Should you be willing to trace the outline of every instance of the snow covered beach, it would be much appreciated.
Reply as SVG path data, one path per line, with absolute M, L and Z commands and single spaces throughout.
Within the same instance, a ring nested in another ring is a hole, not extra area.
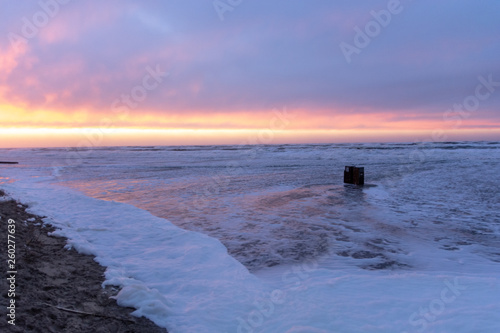
M 19 166 L 1 169 L 2 187 L 14 197 L 29 204 L 31 211 L 47 218 L 78 252 L 94 254 L 98 262 L 106 268 L 106 283 L 124 286 L 118 297 L 119 304 L 136 307 L 136 315 L 143 315 L 172 332 L 374 332 L 474 331 L 495 332 L 500 328 L 499 239 L 499 142 L 434 144 L 298 145 L 251 147 L 225 146 L 203 147 L 141 147 L 99 148 L 78 156 L 75 151 L 60 149 L 35 149 L 1 150 L 1 155 L 20 162 Z M 360 189 L 342 185 L 341 179 L 343 165 L 362 164 L 367 168 L 367 183 L 375 185 Z
M 2 292 L 2 305 L 7 304 L 1 311 L 3 319 L 0 323 L 0 332 L 118 332 L 167 332 L 145 318 L 135 318 L 129 314 L 134 310 L 118 306 L 111 296 L 116 295 L 119 289 L 113 287 L 102 288 L 105 268 L 96 263 L 91 256 L 81 254 L 76 251 L 65 249 L 66 239 L 49 235 L 55 229 L 43 223 L 42 218 L 25 212 L 26 206 L 10 199 L 0 189 L 0 233 L 4 247 L 7 248 L 7 243 L 16 250 L 1 254 L 2 262 L 8 263 L 10 273 L 7 274 L 8 279 L 2 279 L 0 284 Z

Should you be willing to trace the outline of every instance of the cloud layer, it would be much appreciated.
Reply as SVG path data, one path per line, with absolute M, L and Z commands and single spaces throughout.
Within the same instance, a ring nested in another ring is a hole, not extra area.
M 500 2 L 494 0 L 474 1 L 441 0 L 338 1 L 320 0 L 312 2 L 301 1 L 153 0 L 141 2 L 126 0 L 96 1 L 43 0 L 39 2 L 1 1 L 0 30 L 0 121 L 5 125 L 97 126 L 104 117 L 112 117 L 122 126 L 160 126 L 174 128 L 231 128 L 259 126 L 267 121 L 270 109 L 284 107 L 297 112 L 303 121 L 292 126 L 311 129 L 381 127 L 390 127 L 393 122 L 403 126 L 426 128 L 433 122 L 441 122 L 446 111 L 475 92 L 479 75 L 500 82 L 500 19 Z M 500 86 L 460 125 L 466 127 L 499 126 Z M 169 73 L 156 81 L 150 70 Z M 345 44 L 351 47 L 346 57 Z

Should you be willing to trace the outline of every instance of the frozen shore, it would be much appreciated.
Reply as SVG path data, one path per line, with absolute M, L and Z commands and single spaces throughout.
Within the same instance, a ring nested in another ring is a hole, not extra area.
M 21 162 L 18 166 L 3 168 L 0 186 L 14 199 L 29 205 L 28 211 L 58 229 L 50 234 L 66 237 L 68 245 L 80 253 L 95 255 L 94 261 L 106 268 L 104 285 L 123 287 L 117 295 L 118 305 L 135 308 L 134 315 L 144 316 L 173 333 L 194 332 L 296 333 L 301 332 L 419 332 L 424 331 L 499 332 L 500 282 L 497 275 L 499 255 L 499 162 L 498 143 L 451 144 L 417 148 L 429 158 L 420 164 L 411 164 L 412 171 L 399 174 L 393 167 L 416 150 L 410 145 L 350 145 L 263 147 L 258 157 L 247 161 L 241 174 L 229 175 L 225 183 L 214 183 L 214 176 L 225 175 L 227 163 L 238 159 L 245 152 L 225 147 L 151 148 L 110 147 L 96 149 L 85 163 L 68 159 L 68 151 L 63 149 L 38 149 L 4 150 L 5 159 Z M 342 185 L 342 178 L 331 173 L 351 163 L 362 163 L 370 169 L 370 183 L 378 185 L 356 190 Z
M 116 301 L 109 297 L 117 294 L 118 288 L 109 286 L 102 288 L 105 268 L 94 261 L 93 256 L 81 254 L 73 249 L 65 250 L 66 238 L 47 235 L 56 229 L 43 222 L 41 217 L 26 212 L 26 206 L 10 199 L 0 189 L 0 232 L 3 250 L 8 248 L 8 237 L 10 233 L 10 246 L 15 245 L 15 252 L 10 250 L 12 261 L 7 261 L 9 252 L 1 251 L 4 274 L 12 263 L 15 273 L 9 274 L 14 280 L 1 279 L 2 300 L 2 319 L 0 323 L 0 331 L 5 332 L 92 332 L 167 332 L 144 317 L 138 318 L 130 315 L 133 309 L 117 306 Z M 9 283 L 15 281 L 13 288 Z M 11 305 L 10 309 L 3 305 Z

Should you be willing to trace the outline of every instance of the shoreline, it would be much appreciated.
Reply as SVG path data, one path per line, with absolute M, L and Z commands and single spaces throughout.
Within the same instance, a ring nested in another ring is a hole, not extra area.
M 118 306 L 115 300 L 111 298 L 119 292 L 119 288 L 111 286 L 103 287 L 105 267 L 99 265 L 92 256 L 79 253 L 73 249 L 65 249 L 66 238 L 48 235 L 57 228 L 43 222 L 43 218 L 26 212 L 27 206 L 11 199 L 0 189 L 0 231 L 2 247 L 1 256 L 2 270 L 5 276 L 0 284 L 2 298 L 0 332 L 61 332 L 65 331 L 82 332 L 167 332 L 167 330 L 158 326 L 148 319 L 130 315 L 135 309 Z M 8 250 L 9 243 L 11 251 L 9 255 Z M 14 307 L 6 308 L 12 303 Z

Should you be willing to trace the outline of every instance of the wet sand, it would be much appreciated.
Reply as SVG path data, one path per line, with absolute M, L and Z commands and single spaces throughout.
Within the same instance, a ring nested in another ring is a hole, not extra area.
M 93 260 L 93 256 L 84 255 L 72 250 L 65 249 L 66 239 L 47 235 L 56 229 L 42 222 L 42 218 L 26 212 L 26 206 L 12 200 L 5 201 L 4 193 L 0 190 L 0 251 L 2 275 L 0 286 L 1 295 L 0 332 L 168 332 L 145 318 L 138 318 L 130 315 L 133 309 L 118 306 L 115 300 L 109 297 L 116 295 L 120 289 L 110 286 L 102 288 L 105 268 Z M 8 260 L 8 234 L 16 238 L 10 237 L 10 245 L 15 245 L 15 263 Z M 15 300 L 15 320 L 7 315 L 12 311 L 6 307 Z M 10 280 L 6 279 L 15 276 L 15 289 L 11 288 Z M 9 227 L 9 219 L 13 220 L 15 227 Z M 7 273 L 13 267 L 17 273 Z

